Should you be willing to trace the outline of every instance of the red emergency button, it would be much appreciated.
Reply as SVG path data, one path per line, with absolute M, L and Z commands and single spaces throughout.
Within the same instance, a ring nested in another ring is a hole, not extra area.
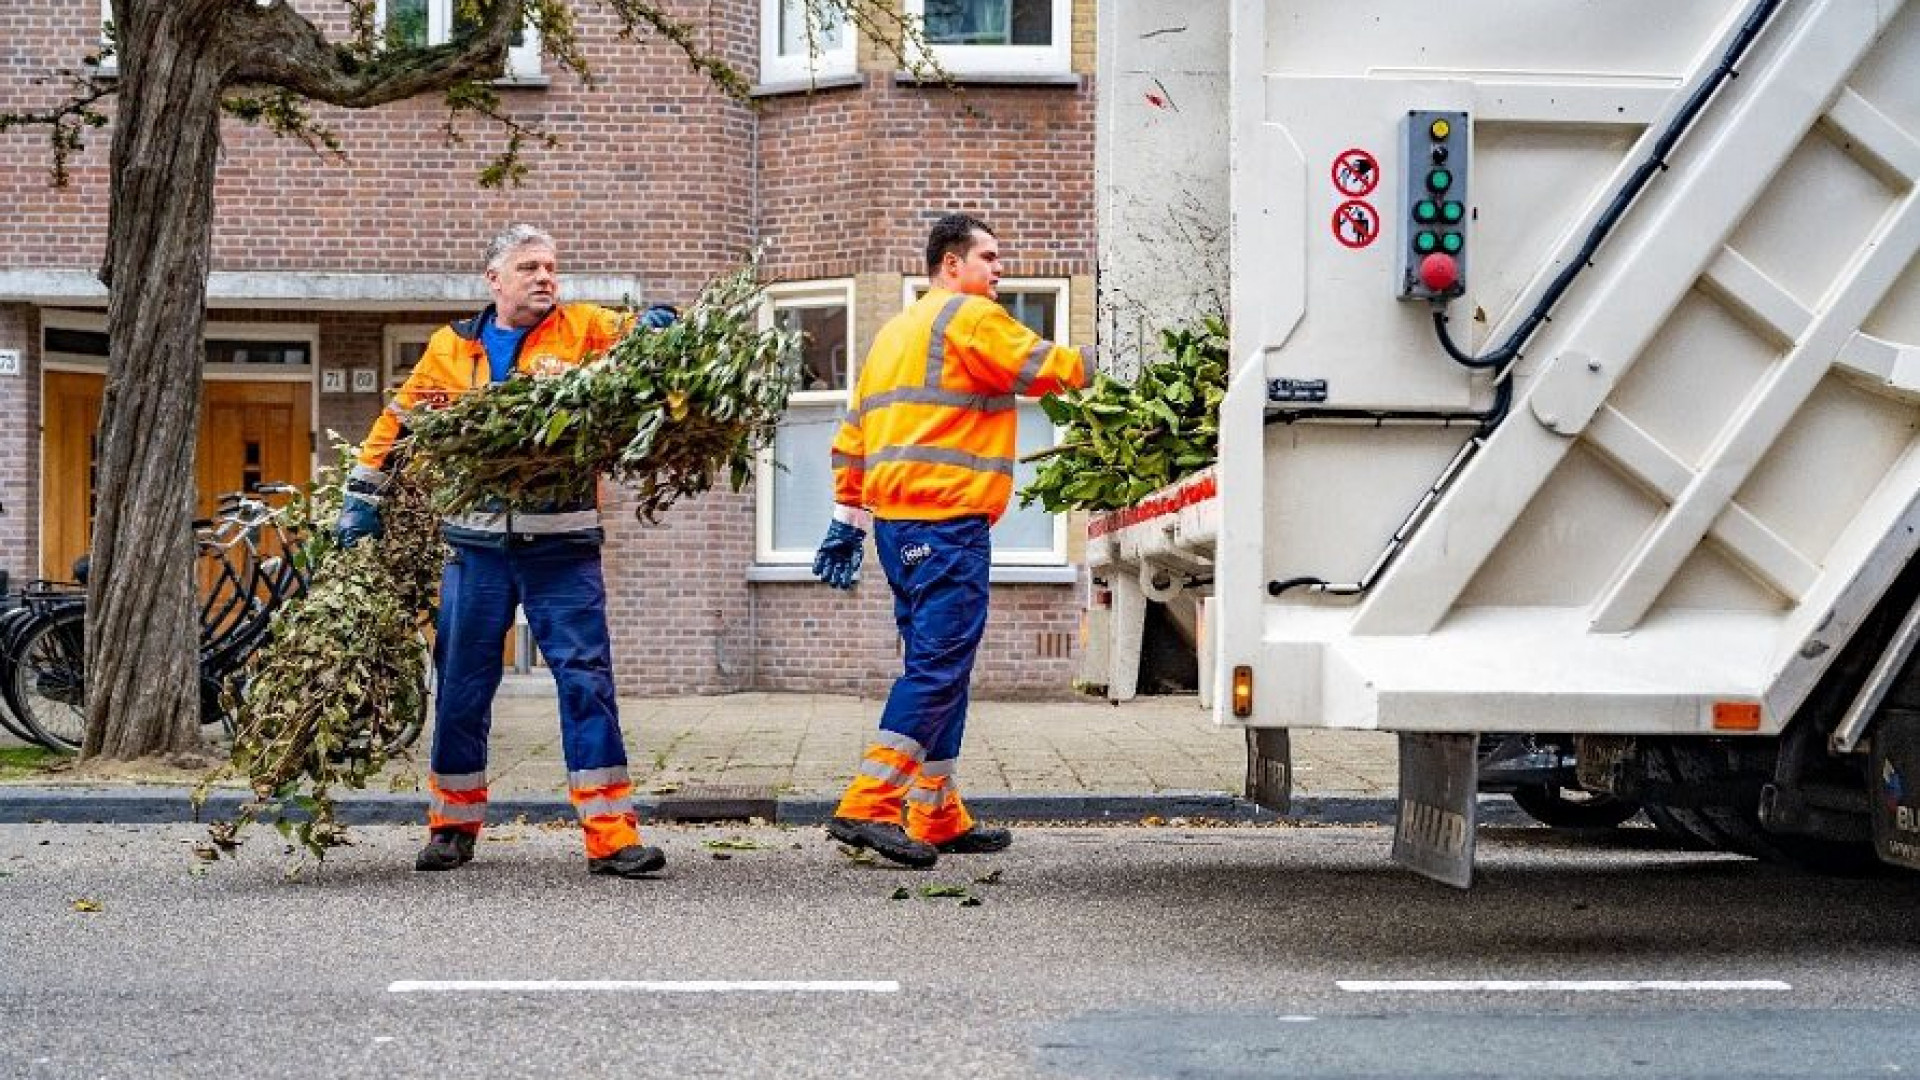
M 1459 271 L 1456 259 L 1448 254 L 1436 253 L 1425 256 L 1419 264 L 1419 276 L 1422 283 L 1431 293 L 1443 293 L 1453 288 L 1459 282 Z

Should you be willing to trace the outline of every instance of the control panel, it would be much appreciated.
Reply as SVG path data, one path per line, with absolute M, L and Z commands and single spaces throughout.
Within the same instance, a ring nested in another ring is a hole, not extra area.
M 1400 122 L 1403 157 L 1400 208 L 1401 233 L 1395 277 L 1399 299 L 1441 301 L 1464 294 L 1467 262 L 1466 237 L 1469 214 L 1467 198 L 1468 116 L 1465 112 L 1412 110 Z

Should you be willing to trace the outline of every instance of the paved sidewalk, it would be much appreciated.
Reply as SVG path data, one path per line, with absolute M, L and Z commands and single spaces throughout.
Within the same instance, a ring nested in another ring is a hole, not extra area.
M 1024 820 L 1116 820 L 1179 816 L 1258 820 L 1272 816 L 1242 799 L 1246 761 L 1244 732 L 1217 726 L 1191 695 L 1143 698 L 1117 706 L 1098 700 L 971 703 L 959 777 L 962 790 L 982 816 Z M 800 823 L 826 817 L 876 727 L 881 701 L 834 695 L 745 693 L 728 695 L 624 700 L 620 703 L 637 793 L 646 816 L 670 821 L 757 817 Z M 540 678 L 510 688 L 496 700 L 489 773 L 494 817 L 568 813 L 555 699 Z M 1296 731 L 1293 735 L 1296 815 L 1373 821 L 1387 814 L 1398 774 L 1394 737 L 1376 732 Z M 180 817 L 185 794 L 177 787 L 63 782 L 57 773 L 0 785 L 0 820 L 166 820 Z M 417 820 L 421 810 L 426 747 L 423 739 L 414 762 L 401 762 L 367 793 L 346 794 L 348 820 Z M 211 811 L 216 817 L 239 796 L 228 793 Z

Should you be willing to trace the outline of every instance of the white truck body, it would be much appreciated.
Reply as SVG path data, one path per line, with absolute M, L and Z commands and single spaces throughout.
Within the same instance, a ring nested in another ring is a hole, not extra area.
M 1185 552 L 1089 547 L 1094 573 L 1114 579 L 1182 565 L 1210 589 L 1211 697 L 1220 722 L 1258 728 L 1333 727 L 1463 736 L 1481 732 L 1767 740 L 1801 715 L 1920 546 L 1920 3 L 1891 0 L 1449 0 L 1240 0 L 1198 5 L 1115 0 L 1102 23 L 1102 272 L 1149 296 L 1157 272 L 1173 296 L 1189 275 L 1179 256 L 1115 230 L 1197 198 L 1229 219 L 1232 369 L 1204 545 Z M 1415 202 L 1432 189 L 1465 196 L 1458 257 L 1464 292 L 1443 300 L 1405 299 Z M 1513 361 L 1477 371 L 1448 358 L 1434 327 L 1438 307 L 1460 352 L 1479 358 L 1519 339 Z M 1835 754 L 1861 754 L 1873 743 L 1866 713 L 1822 730 Z M 1433 115 L 1460 118 L 1445 163 L 1421 133 Z M 1906 667 L 1902 653 L 1860 691 L 1883 694 Z M 1224 127 L 1225 152 L 1188 145 Z M 1453 192 L 1430 187 L 1443 165 Z M 1178 182 L 1152 175 L 1164 157 Z

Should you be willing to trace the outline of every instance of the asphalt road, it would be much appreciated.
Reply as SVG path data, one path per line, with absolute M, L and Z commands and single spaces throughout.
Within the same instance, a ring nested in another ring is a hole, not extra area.
M 818 829 L 652 828 L 673 861 L 657 881 L 588 878 L 571 828 L 502 827 L 467 869 L 437 876 L 410 872 L 418 830 L 367 826 L 320 868 L 283 856 L 273 833 L 259 829 L 238 862 L 198 863 L 193 826 L 0 826 L 0 1077 L 1182 1077 L 1851 1077 L 1920 1073 L 1920 876 L 1830 881 L 1728 857 L 1666 851 L 1649 829 L 1598 841 L 1517 828 L 1482 830 L 1480 884 L 1461 893 L 1390 867 L 1384 828 L 1028 828 L 1004 856 L 951 858 L 927 874 L 858 865 L 839 854 Z M 982 902 L 920 895 L 932 885 L 956 886 Z M 1471 984 L 1421 989 L 1408 979 Z

